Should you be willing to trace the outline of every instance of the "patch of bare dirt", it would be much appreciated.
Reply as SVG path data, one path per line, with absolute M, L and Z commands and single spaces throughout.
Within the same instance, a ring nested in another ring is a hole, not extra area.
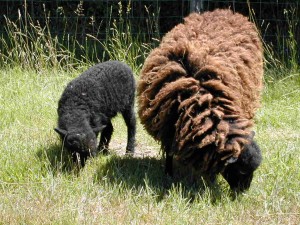
M 149 157 L 159 157 L 161 156 L 160 147 L 146 146 L 138 143 L 135 148 L 135 152 L 133 156 L 134 157 L 140 158 Z M 112 141 L 109 146 L 111 152 L 116 153 L 116 154 L 121 156 L 125 155 L 126 149 L 126 143 L 122 142 Z

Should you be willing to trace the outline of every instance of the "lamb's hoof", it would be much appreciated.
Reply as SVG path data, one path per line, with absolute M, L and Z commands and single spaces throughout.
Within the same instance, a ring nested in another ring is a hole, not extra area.
M 126 153 L 125 154 L 129 156 L 133 156 L 134 154 L 134 150 L 126 150 Z
M 90 152 L 89 157 L 96 157 L 98 154 L 99 153 L 95 151 L 91 151 L 93 152 Z
M 109 152 L 108 148 L 101 148 L 99 151 L 100 154 L 104 155 L 108 155 L 109 153 Z

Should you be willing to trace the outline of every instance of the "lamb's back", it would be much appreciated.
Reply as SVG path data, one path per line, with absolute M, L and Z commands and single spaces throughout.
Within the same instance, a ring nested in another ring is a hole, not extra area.
M 59 108 L 62 112 L 65 109 L 75 108 L 89 111 L 91 113 L 95 112 L 97 113 L 101 112 L 110 117 L 114 116 L 118 112 L 120 112 L 131 104 L 134 98 L 135 86 L 135 81 L 131 69 L 124 63 L 117 61 L 107 61 L 109 62 L 100 63 L 90 68 L 69 83 L 63 93 L 59 103 Z

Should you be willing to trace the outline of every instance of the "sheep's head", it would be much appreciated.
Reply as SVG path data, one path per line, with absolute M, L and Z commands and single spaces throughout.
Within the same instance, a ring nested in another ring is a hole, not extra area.
M 254 171 L 258 168 L 261 163 L 262 159 L 261 152 L 258 145 L 257 144 L 253 139 L 250 143 L 245 145 L 243 150 L 237 160 L 233 162 L 229 162 L 222 173 L 223 177 L 226 179 L 230 186 L 232 190 L 239 192 L 243 192 L 249 188 L 252 180 Z

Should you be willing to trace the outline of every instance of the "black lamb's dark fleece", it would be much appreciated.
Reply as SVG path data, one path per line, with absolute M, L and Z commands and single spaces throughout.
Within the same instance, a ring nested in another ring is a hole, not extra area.
M 136 121 L 134 109 L 134 99 L 136 86 L 134 77 L 131 69 L 124 63 L 117 61 L 107 61 L 93 66 L 69 83 L 62 94 L 58 104 L 58 127 L 54 130 L 59 133 L 63 141 L 64 146 L 72 153 L 75 159 L 78 152 L 83 166 L 88 155 L 95 155 L 97 151 L 97 136 L 101 131 L 101 137 L 98 149 L 100 152 L 102 150 L 107 151 L 108 145 L 110 141 L 113 130 L 111 120 L 117 113 L 121 113 L 126 123 L 128 129 L 127 152 L 134 153 L 134 147 L 136 127 Z

